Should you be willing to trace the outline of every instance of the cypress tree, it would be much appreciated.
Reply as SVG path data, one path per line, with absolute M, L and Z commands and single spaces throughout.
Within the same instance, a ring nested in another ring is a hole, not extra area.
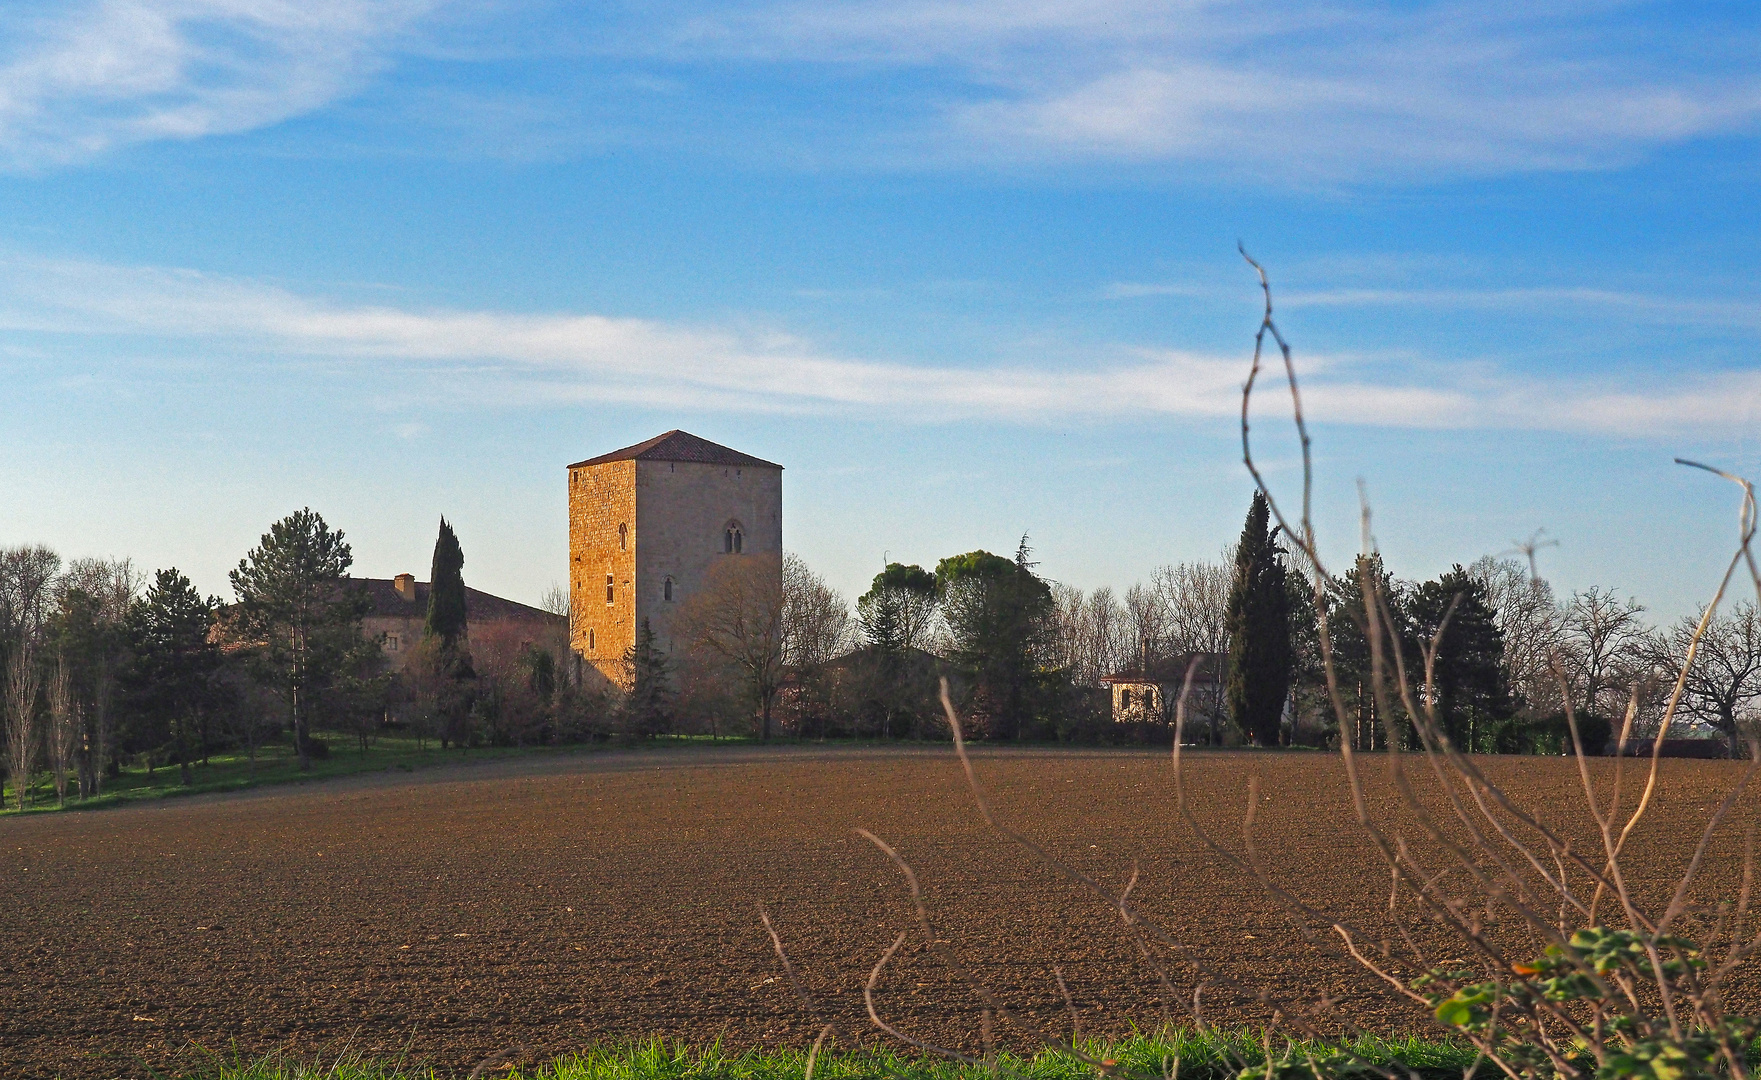
M 464 581 L 462 575 L 464 560 L 461 546 L 450 524 L 442 516 L 432 561 L 430 595 L 424 634 L 440 639 L 444 648 L 450 651 L 456 648 L 465 632 L 467 615 Z
M 1225 689 L 1231 719 L 1256 745 L 1269 746 L 1278 742 L 1281 719 L 1291 681 L 1293 657 L 1290 621 L 1290 599 L 1274 531 L 1269 530 L 1269 506 L 1263 494 L 1256 491 L 1241 536 L 1228 604 L 1229 657 Z

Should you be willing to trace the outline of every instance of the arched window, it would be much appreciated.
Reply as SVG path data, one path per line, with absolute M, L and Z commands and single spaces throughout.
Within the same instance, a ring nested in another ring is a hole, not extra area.
M 728 524 L 724 530 L 724 553 L 741 553 L 743 549 L 743 528 L 736 520 Z
M 627 523 L 620 523 L 618 527 L 619 543 L 621 551 L 627 550 L 628 528 Z
M 608 606 L 614 602 L 614 579 L 613 575 L 608 573 L 606 577 L 605 587 L 606 599 Z
M 674 601 L 674 579 L 669 576 L 664 579 L 663 588 L 663 599 L 668 602 Z

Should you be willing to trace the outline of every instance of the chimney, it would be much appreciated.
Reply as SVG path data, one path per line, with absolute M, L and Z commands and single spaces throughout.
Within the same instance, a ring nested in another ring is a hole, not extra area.
M 399 597 L 407 602 L 414 602 L 416 598 L 415 580 L 412 574 L 404 573 L 396 576 L 393 580 L 394 588 Z

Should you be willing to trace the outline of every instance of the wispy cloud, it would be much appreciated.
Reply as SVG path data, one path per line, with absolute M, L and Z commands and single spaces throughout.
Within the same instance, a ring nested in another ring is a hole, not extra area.
M 1574 287 L 1444 288 L 1352 287 L 1335 289 L 1281 291 L 1276 299 L 1281 309 L 1397 307 L 1464 310 L 1590 310 L 1653 323 L 1744 329 L 1761 329 L 1761 300 L 1745 298 L 1692 299 L 1615 289 Z M 1164 297 L 1218 297 L 1226 294 L 1216 286 L 1168 282 L 1116 282 L 1100 290 L 1100 297 L 1111 301 Z
M 632 6 L 520 3 L 473 6 L 450 25 L 434 15 L 442 0 L 79 0 L 0 20 L 0 166 L 29 170 L 86 158 L 124 144 L 248 131 L 320 110 L 376 81 L 374 146 L 423 139 L 427 151 L 519 157 L 587 153 L 611 143 L 674 147 L 686 153 L 749 154 L 811 168 L 1137 164 L 1198 168 L 1189 177 L 1380 183 L 1454 176 L 1621 165 L 1687 139 L 1754 131 L 1761 122 L 1761 27 L 1647 2 L 1348 4 L 1324 0 L 685 0 Z M 445 74 L 386 75 L 405 55 L 440 60 Z
M 785 331 L 741 330 L 592 314 L 540 314 L 399 307 L 325 300 L 258 282 L 177 270 L 14 258 L 0 260 L 0 332 L 51 348 L 54 340 L 133 339 L 146 345 L 133 350 L 199 354 L 204 341 L 215 356 L 247 353 L 272 360 L 384 367 L 417 365 L 448 376 L 462 401 L 526 405 L 608 400 L 738 410 L 860 411 L 927 419 L 986 417 L 1026 420 L 1171 416 L 1226 421 L 1238 412 L 1246 358 L 1166 348 L 1113 347 L 1077 362 L 960 367 L 832 355 Z M 1597 379 L 1543 383 L 1506 376 L 1487 368 L 1335 356 L 1303 358 L 1305 404 L 1321 421 L 1388 427 L 1436 428 L 1511 427 L 1647 436 L 1690 429 L 1751 427 L 1761 416 L 1761 372 L 1736 372 L 1644 386 Z
M 1662 145 L 1715 133 L 1753 130 L 1761 116 L 1756 27 L 1703 25 L 1661 5 L 1638 3 L 1351 5 L 1293 0 L 1090 0 L 1084 3 L 930 0 L 889 4 L 814 1 L 741 7 L 688 21 L 674 48 L 755 59 L 918 69 L 942 73 L 930 154 L 1035 161 L 1196 161 L 1230 174 L 1360 180 L 1604 166 L 1628 161 Z
M 8 16 L 0 30 L 0 166 L 28 170 L 83 159 L 121 145 L 243 132 L 307 113 L 353 91 L 384 64 L 388 47 L 402 29 L 434 6 L 437 0 L 86 0 Z

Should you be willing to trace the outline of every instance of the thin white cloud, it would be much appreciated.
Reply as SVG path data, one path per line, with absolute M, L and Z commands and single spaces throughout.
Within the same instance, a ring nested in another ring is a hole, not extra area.
M 1691 326 L 1761 329 L 1761 301 L 1743 298 L 1692 299 L 1620 290 L 1579 287 L 1457 288 L 1418 289 L 1379 287 L 1361 287 L 1320 290 L 1279 292 L 1275 300 L 1280 309 L 1401 307 L 1466 310 L 1543 310 L 1588 309 L 1646 322 Z M 1105 301 L 1168 297 L 1217 298 L 1227 294 L 1219 286 L 1163 282 L 1115 282 L 1098 291 Z
M 29 170 L 86 159 L 121 145 L 249 131 L 321 110 L 370 84 L 404 54 L 444 59 L 448 74 L 383 79 L 364 111 L 384 123 L 364 145 L 519 158 L 580 154 L 613 143 L 751 156 L 813 168 L 1132 163 L 1194 169 L 1186 177 L 1368 182 L 1620 165 L 1686 139 L 1755 131 L 1761 119 L 1761 28 L 1641 2 L 1338 4 L 1330 0 L 687 0 L 621 8 L 537 3 L 458 5 L 457 26 L 429 16 L 446 0 L 77 0 L 0 19 L 0 167 Z M 798 92 L 802 73 L 832 92 L 805 98 Z M 514 79 L 495 64 L 542 58 Z
M 684 53 L 892 68 L 914 67 L 943 76 L 940 90 L 926 152 L 946 157 L 1051 161 L 1202 162 L 1227 174 L 1377 181 L 1425 176 L 1604 166 L 1623 163 L 1663 145 L 1712 134 L 1754 130 L 1761 115 L 1756 28 L 1701 25 L 1662 5 L 1640 3 L 1524 5 L 1479 2 L 1409 5 L 1249 0 L 1033 2 L 929 0 L 892 4 L 790 0 L 702 16 L 688 23 L 675 46 Z
M 854 410 L 926 418 L 987 417 L 1031 420 L 1168 416 L 1226 420 L 1238 414 L 1246 356 L 1120 346 L 1079 365 L 938 366 L 830 355 L 788 332 L 739 330 L 599 315 L 417 309 L 328 301 L 261 283 L 185 271 L 20 258 L 0 259 L 0 334 L 53 350 L 53 341 L 109 338 L 146 342 L 148 351 L 190 356 L 248 354 L 275 360 L 423 367 L 452 383 L 463 400 L 519 404 L 612 400 L 744 410 Z M 1534 382 L 1477 367 L 1399 363 L 1339 356 L 1302 358 L 1305 403 L 1316 420 L 1362 425 L 1435 429 L 1501 427 L 1643 435 L 1710 429 L 1748 430 L 1761 418 L 1761 372 L 1724 373 L 1658 385 L 1620 385 L 1604 380 Z M 1285 409 L 1279 372 L 1272 372 L 1258 406 L 1274 416 Z
M 400 31 L 434 6 L 436 0 L 90 0 L 48 8 L 34 19 L 19 14 L 0 24 L 0 166 L 27 170 L 84 159 L 121 145 L 168 139 L 178 140 L 246 131 L 304 114 L 354 91 L 385 62 L 385 50 Z

